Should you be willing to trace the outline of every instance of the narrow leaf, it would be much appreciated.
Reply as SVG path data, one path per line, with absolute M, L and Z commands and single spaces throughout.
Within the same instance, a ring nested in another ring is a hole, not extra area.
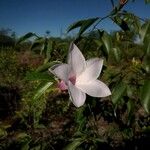
M 102 39 L 104 46 L 104 51 L 106 55 L 107 58 L 109 54 L 112 47 L 112 45 L 111 36 L 106 32 L 105 31 L 102 37 Z
M 36 39 L 35 40 L 31 47 L 31 50 L 34 50 L 40 48 L 40 50 L 44 42 L 44 38 L 40 37 Z
M 23 42 L 28 39 L 35 36 L 37 37 L 38 36 L 34 33 L 30 32 L 21 37 L 20 38 L 17 42 L 18 45 L 20 43 Z
M 141 90 L 141 102 L 144 108 L 147 113 L 150 113 L 150 80 L 146 80 Z
M 144 40 L 146 36 L 146 34 L 150 34 L 148 33 L 150 30 L 150 22 L 147 22 L 143 24 L 139 32 L 142 42 L 144 42 Z
M 46 72 L 43 73 L 34 71 L 35 72 L 28 72 L 26 75 L 25 79 L 28 80 L 34 81 L 35 80 L 44 80 L 51 81 L 54 79 Z
M 66 146 L 63 150 L 76 150 L 78 147 L 79 146 L 83 143 L 83 139 L 81 138 L 77 138 L 79 139 L 76 139 L 71 143 Z
M 121 58 L 121 52 L 119 48 L 117 47 L 116 47 L 112 49 L 113 55 L 116 61 L 116 62 L 120 62 Z
M 46 92 L 46 90 L 54 83 L 50 82 L 45 82 L 47 83 L 43 83 L 45 84 L 39 88 L 34 96 L 34 99 L 38 99 L 42 94 Z
M 53 62 L 48 62 L 44 64 L 36 69 L 37 72 L 43 72 L 49 70 L 47 69 L 54 65 L 56 64 L 60 64 L 62 62 L 56 61 L 51 61 Z
M 70 31 L 79 27 L 80 27 L 80 29 L 78 35 L 79 36 L 88 28 L 97 20 L 100 19 L 98 17 L 96 18 L 92 18 L 84 20 L 79 20 L 81 21 L 76 22 L 69 26 L 67 31 L 69 32 Z
M 84 21 L 79 31 L 78 36 L 79 36 L 87 29 L 96 21 L 99 19 L 98 17 L 96 18 L 89 19 Z
M 124 94 L 126 90 L 126 84 L 124 82 L 120 82 L 120 83 L 116 85 L 112 92 L 112 101 L 115 106 L 119 101 L 120 99 L 121 101 L 121 99 Z
M 145 3 L 148 4 L 150 3 L 150 0 L 145 0 Z
M 111 18 L 121 29 L 125 31 L 129 31 L 130 30 L 126 21 L 121 18 L 119 17 L 121 16 L 114 16 L 116 17 L 111 17 Z
M 70 32 L 72 30 L 82 26 L 82 25 L 84 21 L 85 20 L 81 20 L 79 21 L 78 21 L 72 24 L 68 27 L 67 32 Z

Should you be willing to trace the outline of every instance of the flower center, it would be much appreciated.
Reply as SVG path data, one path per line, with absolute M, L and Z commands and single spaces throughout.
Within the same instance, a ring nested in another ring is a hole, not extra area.
M 68 89 L 67 85 L 66 84 L 62 79 L 58 84 L 57 87 L 61 90 L 63 91 Z
M 69 79 L 70 83 L 71 82 L 74 86 L 76 82 L 76 76 L 71 76 Z

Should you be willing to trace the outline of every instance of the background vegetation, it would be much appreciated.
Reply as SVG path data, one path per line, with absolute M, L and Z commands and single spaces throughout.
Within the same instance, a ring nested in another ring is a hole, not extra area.
M 84 20 L 77 21 L 68 27 L 68 32 L 79 27 L 79 33 L 73 37 L 59 38 L 50 37 L 49 35 L 42 37 L 30 32 L 18 39 L 13 31 L 6 29 L 1 29 L 0 32 L 0 149 L 5 150 L 9 149 L 22 150 L 45 150 L 50 149 L 55 150 L 60 149 L 71 150 L 80 149 L 78 150 L 115 149 L 145 149 L 149 146 L 150 134 L 150 118 L 149 114 L 150 110 L 150 19 L 142 19 L 131 13 L 123 10 L 124 5 L 129 1 L 121 0 L 116 4 L 111 0 L 113 8 L 108 15 L 101 18 L 91 18 Z M 97 57 L 104 57 L 104 66 L 100 78 L 103 81 L 108 85 L 112 92 L 112 96 L 105 98 L 93 98 L 88 95 L 85 106 L 76 109 L 69 100 L 68 92 L 62 92 L 56 87 L 57 79 L 47 71 L 49 67 L 57 63 L 65 62 L 67 56 L 69 45 L 73 40 L 76 43 L 86 58 Z M 104 19 L 110 19 L 120 27 L 120 31 L 116 31 L 109 33 L 101 29 L 97 29 L 97 25 Z M 147 0 L 146 3 L 150 2 Z

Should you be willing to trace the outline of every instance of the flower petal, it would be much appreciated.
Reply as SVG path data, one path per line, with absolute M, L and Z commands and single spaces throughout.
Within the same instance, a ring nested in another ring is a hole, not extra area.
M 69 65 L 67 64 L 57 64 L 59 65 L 55 65 L 50 68 L 49 71 L 58 77 L 58 78 L 67 82 L 68 78 L 69 70 Z
M 75 86 L 69 81 L 68 84 L 68 89 L 70 96 L 71 100 L 76 107 L 80 107 L 81 106 L 85 103 L 86 96 L 87 95 Z
M 68 57 L 68 64 L 70 65 L 71 69 L 76 76 L 80 75 L 83 70 L 84 72 L 84 70 L 86 66 L 85 58 L 84 57 L 81 52 L 76 45 L 72 43 L 70 46 Z
M 94 80 L 96 81 L 87 82 L 89 83 L 80 84 L 76 84 L 76 87 L 80 89 L 81 89 L 81 91 L 86 93 L 91 96 L 96 97 L 105 97 L 111 95 L 111 92 L 107 85 L 102 82 L 98 80 Z
M 102 69 L 103 63 L 103 59 L 95 58 L 93 59 L 91 59 L 87 61 L 86 62 L 87 65 L 85 71 L 83 72 L 82 73 L 79 77 L 78 75 L 77 82 L 78 83 L 86 83 L 97 79 L 100 74 L 100 73 Z

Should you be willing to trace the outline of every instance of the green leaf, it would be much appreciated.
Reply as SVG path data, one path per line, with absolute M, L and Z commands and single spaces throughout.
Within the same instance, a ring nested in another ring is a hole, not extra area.
M 150 113 L 150 80 L 146 80 L 144 83 L 144 84 L 141 90 L 141 102 L 144 108 L 147 113 Z
M 79 20 L 81 21 L 76 22 L 69 26 L 67 31 L 69 32 L 70 31 L 79 27 L 80 27 L 80 29 L 78 35 L 79 36 L 88 28 L 96 21 L 99 19 L 98 17 L 96 18 L 92 18 L 84 20 Z
M 42 72 L 46 71 L 51 67 L 54 65 L 58 64 L 62 64 L 61 63 L 60 61 L 51 61 L 53 62 L 48 62 L 44 64 L 36 69 L 37 72 Z
M 146 55 L 150 55 L 150 43 L 149 43 L 145 51 Z
M 67 32 L 70 32 L 72 30 L 82 26 L 82 25 L 84 21 L 85 20 L 81 20 L 79 21 L 78 21 L 72 24 L 68 27 Z
M 45 83 L 41 86 L 39 87 L 35 95 L 34 96 L 34 100 L 39 98 L 42 94 L 44 94 L 49 87 L 54 83 L 52 82 L 47 82 Z
M 43 73 L 34 71 L 35 72 L 27 72 L 25 79 L 28 80 L 34 81 L 35 80 L 44 80 L 51 81 L 54 79 L 46 72 Z
M 49 61 L 51 57 L 51 53 L 53 49 L 54 42 L 49 40 L 47 41 L 46 54 L 46 58 L 44 62 L 44 64 L 48 62 Z
M 98 17 L 96 18 L 89 19 L 84 21 L 79 31 L 78 36 L 79 36 L 87 29 L 96 21 L 99 19 Z
M 41 38 L 37 38 L 33 44 L 32 43 L 31 50 L 34 50 L 38 48 L 41 49 L 42 46 L 44 42 L 44 39 L 40 37 Z
M 116 17 L 111 17 L 112 20 L 119 26 L 120 26 L 121 29 L 125 31 L 129 31 L 130 30 L 126 21 L 121 18 L 119 17 L 121 16 L 114 16 Z
M 105 49 L 103 49 L 106 56 L 107 58 L 109 54 L 112 47 L 112 43 L 111 36 L 106 32 L 104 32 L 101 38 L 103 42 L 104 48 Z
M 142 41 L 143 43 L 147 34 L 150 34 L 149 31 L 150 33 L 150 21 L 149 21 L 145 23 L 144 23 L 141 28 L 139 32 L 140 37 Z
M 38 36 L 34 33 L 30 32 L 21 37 L 20 38 L 17 42 L 18 45 L 20 43 L 23 42 L 28 39 L 35 36 L 37 37 Z
M 97 45 L 99 48 L 103 45 L 103 42 L 100 40 L 94 40 L 94 41 Z
M 134 109 L 134 105 L 133 101 L 129 99 L 128 103 L 127 101 L 127 105 L 128 119 L 128 123 L 127 124 L 129 125 L 131 123 L 133 115 Z
M 120 62 L 121 58 L 121 52 L 119 48 L 117 47 L 113 48 L 112 49 L 113 55 L 116 61 L 116 62 Z
M 0 129 L 0 139 L 6 137 L 7 135 L 7 131 L 1 128 Z
M 121 101 L 121 99 L 124 94 L 126 90 L 126 86 L 127 87 L 125 83 L 123 82 L 121 82 L 115 86 L 112 92 L 112 101 L 115 106 L 119 101 L 120 99 Z
M 150 74 L 150 55 L 146 55 L 144 58 L 143 63 L 144 68 L 148 74 L 149 72 Z
M 42 45 L 42 43 L 38 42 L 34 42 L 31 47 L 31 50 L 34 50 L 41 47 Z
M 145 0 L 146 5 L 147 4 L 150 3 L 150 0 Z
M 74 139 L 74 141 L 66 146 L 63 150 L 76 150 L 78 147 L 79 146 L 85 141 L 81 138 L 76 138 L 78 139 Z

